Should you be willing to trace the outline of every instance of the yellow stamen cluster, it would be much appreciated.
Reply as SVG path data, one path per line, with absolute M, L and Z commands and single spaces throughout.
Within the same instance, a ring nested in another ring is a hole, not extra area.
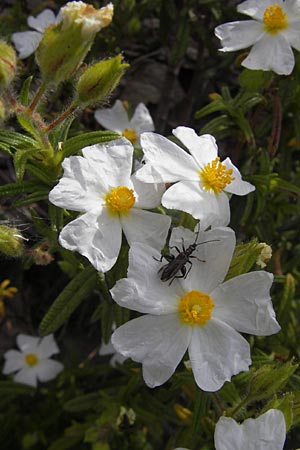
M 130 210 L 135 204 L 135 197 L 132 189 L 125 186 L 119 186 L 115 188 L 112 188 L 110 192 L 106 195 L 105 199 L 106 205 L 110 213 L 114 215 L 119 214 L 128 214 Z
M 281 30 L 286 28 L 288 25 L 286 14 L 285 14 L 280 6 L 276 3 L 273 5 L 271 5 L 266 8 L 264 14 L 263 19 L 264 27 L 267 32 L 271 34 L 275 34 Z
M 232 169 L 227 169 L 226 165 L 220 162 L 220 158 L 218 157 L 209 163 L 201 170 L 199 174 L 202 180 L 204 189 L 208 191 L 212 190 L 215 194 L 219 194 L 224 188 L 234 180 L 234 177 L 231 176 L 233 171 Z
M 27 365 L 31 367 L 35 366 L 38 362 L 38 358 L 35 354 L 31 353 L 30 353 L 25 356 L 25 361 Z
M 122 136 L 123 136 L 129 140 L 132 144 L 135 144 L 137 141 L 137 134 L 135 130 L 130 128 L 126 129 L 122 132 Z
M 12 298 L 17 291 L 17 288 L 13 287 L 8 287 L 10 283 L 10 280 L 6 279 L 0 284 L 0 298 L 1 300 L 6 297 L 7 298 Z
M 205 325 L 206 323 L 211 317 L 212 310 L 214 306 L 214 303 L 209 295 L 200 291 L 192 290 L 179 299 L 179 303 L 178 310 L 180 318 L 182 322 L 191 326 L 198 325 Z

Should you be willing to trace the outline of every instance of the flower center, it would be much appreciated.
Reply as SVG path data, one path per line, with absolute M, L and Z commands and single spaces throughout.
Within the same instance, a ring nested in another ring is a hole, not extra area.
M 29 365 L 31 367 L 35 366 L 37 364 L 38 360 L 37 356 L 35 354 L 31 353 L 30 353 L 25 356 L 25 360 L 28 366 Z
M 132 144 L 135 144 L 137 141 L 137 134 L 135 130 L 130 128 L 126 128 L 122 133 L 122 137 L 123 136 L 129 140 Z
M 276 3 L 274 5 L 268 6 L 265 10 L 263 18 L 263 21 L 265 30 L 271 34 L 275 34 L 279 31 L 286 28 L 288 26 L 286 14 L 285 14 L 280 6 Z
M 112 188 L 105 198 L 107 209 L 113 214 L 119 214 L 117 213 L 127 214 L 134 205 L 135 203 L 135 197 L 132 189 L 130 189 L 125 186 L 119 186 L 115 188 Z
M 215 194 L 219 194 L 224 188 L 234 180 L 234 177 L 231 176 L 233 170 L 226 167 L 225 164 L 221 163 L 219 157 L 209 163 L 201 170 L 199 174 L 202 180 L 204 189 L 208 191 L 212 190 Z
M 178 308 L 180 319 L 182 322 L 191 326 L 198 325 L 204 325 L 211 317 L 211 313 L 214 306 L 214 303 L 209 295 L 197 290 L 192 290 L 180 298 Z

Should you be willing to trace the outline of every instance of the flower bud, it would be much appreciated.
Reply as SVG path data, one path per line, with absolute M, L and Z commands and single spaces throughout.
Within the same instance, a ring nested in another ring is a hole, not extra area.
M 83 106 L 104 101 L 111 93 L 115 89 L 124 73 L 124 71 L 129 65 L 125 63 L 122 63 L 122 55 L 117 55 L 116 57 L 102 61 L 88 68 L 80 78 L 77 85 L 78 103 Z
M 257 246 L 257 247 L 260 251 L 260 253 L 257 258 L 256 260 L 256 264 L 262 268 L 266 267 L 266 265 L 271 258 L 272 256 L 272 248 L 268 245 L 265 243 L 259 243 Z
M 252 239 L 251 241 L 245 244 L 238 244 L 235 249 L 228 273 L 227 272 L 226 280 L 228 280 L 239 275 L 249 272 L 252 266 L 259 261 L 259 257 L 262 253 L 262 245 L 267 245 L 265 244 L 258 243 L 256 239 Z
M 53 82 L 57 84 L 72 77 L 84 59 L 91 47 L 97 32 L 110 24 L 113 14 L 113 6 L 111 3 L 97 11 L 93 6 L 80 1 L 70 2 L 59 11 L 63 19 L 57 24 L 48 27 L 36 51 L 36 57 L 45 82 Z
M 0 252 L 10 257 L 20 257 L 23 253 L 23 242 L 24 238 L 23 237 L 18 229 L 9 227 L 4 225 L 0 225 Z
M 0 87 L 3 88 L 7 87 L 13 80 L 16 74 L 17 59 L 15 49 L 1 40 L 0 43 Z

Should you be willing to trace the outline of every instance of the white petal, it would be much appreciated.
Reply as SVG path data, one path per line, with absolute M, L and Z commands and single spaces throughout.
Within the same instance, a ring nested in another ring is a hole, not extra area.
M 34 368 L 26 367 L 22 369 L 13 377 L 13 378 L 15 382 L 21 383 L 32 386 L 33 387 L 37 387 L 37 376 L 35 371 Z
M 151 209 L 156 207 L 160 205 L 162 195 L 165 191 L 165 183 L 154 184 L 144 183 L 137 179 L 134 173 L 131 178 L 134 188 L 136 199 L 135 207 L 140 208 Z
M 38 365 L 36 367 L 36 372 L 38 379 L 42 382 L 46 382 L 55 378 L 63 369 L 63 364 L 57 361 L 56 361 L 49 359 L 44 359 L 39 361 Z
M 169 216 L 143 210 L 132 208 L 129 215 L 120 216 L 121 225 L 129 245 L 132 245 L 133 242 L 141 242 L 159 250 L 164 246 L 171 222 L 171 218 Z
M 196 289 L 206 293 L 209 293 L 221 283 L 222 283 L 227 273 L 232 257 L 235 246 L 235 233 L 229 228 L 213 228 L 212 230 L 200 233 L 197 240 L 197 244 L 207 242 L 197 246 L 191 257 L 192 266 L 186 279 L 181 279 L 180 282 L 186 291 Z M 183 238 L 185 250 L 195 242 L 196 233 L 190 231 L 181 227 L 173 229 L 170 241 L 170 246 L 176 245 L 180 251 L 182 248 L 182 238 Z M 177 250 L 171 250 L 171 253 L 176 256 Z M 188 263 L 185 268 L 188 270 L 190 265 Z
M 135 361 L 143 362 L 143 376 L 146 383 L 149 387 L 155 387 L 160 385 L 167 381 L 171 376 L 184 355 L 189 343 L 191 328 L 181 325 L 177 314 L 169 314 L 171 315 L 156 316 L 146 315 L 130 321 L 123 325 L 114 332 L 112 336 L 112 342 L 117 351 L 125 356 L 130 357 Z
M 37 352 L 37 356 L 42 359 L 50 357 L 51 355 L 58 354 L 60 351 L 54 339 L 53 333 L 49 335 L 42 338 L 41 339 L 38 345 Z
M 217 195 L 203 190 L 198 182 L 180 181 L 172 186 L 163 194 L 162 201 L 163 206 L 169 209 L 176 209 L 187 212 L 195 218 L 200 220 L 202 229 L 206 229 L 209 226 L 224 226 L 228 225 L 230 218 L 229 200 L 226 194 L 223 192 Z
M 83 148 L 82 150 L 84 157 L 88 159 L 90 165 L 94 164 L 97 169 L 99 178 L 102 178 L 102 182 L 112 187 L 123 186 L 127 186 L 129 182 L 132 169 L 133 150 L 134 149 L 131 143 L 126 138 L 122 138 L 100 145 L 102 144 L 98 144 Z
M 248 15 L 258 20 L 262 20 L 264 15 L 265 9 L 273 3 L 275 3 L 269 0 L 247 0 L 238 5 L 237 10 L 241 13 Z M 276 1 L 276 3 L 283 8 L 284 4 L 282 0 L 280 0 Z
M 26 58 L 35 52 L 43 36 L 41 33 L 33 31 L 27 31 L 21 32 L 13 33 L 11 38 L 14 45 L 19 53 L 19 58 L 22 59 Z
M 254 186 L 250 183 L 243 181 L 241 175 L 239 171 L 232 163 L 230 159 L 231 158 L 227 158 L 221 163 L 224 164 L 227 168 L 228 169 L 232 169 L 232 177 L 234 177 L 234 180 L 229 184 L 228 184 L 224 190 L 232 194 L 241 195 L 245 195 L 255 190 L 255 186 Z
M 176 279 L 169 287 L 168 283 L 161 282 L 158 272 L 164 263 L 157 262 L 161 256 L 159 251 L 141 243 L 134 243 L 129 250 L 129 265 L 127 278 L 118 281 L 111 291 L 113 299 L 121 306 L 135 310 L 143 313 L 158 314 L 168 314 L 177 312 L 178 308 L 178 300 L 184 293 Z
M 129 128 L 130 128 L 134 129 L 139 136 L 142 132 L 150 132 L 154 131 L 154 124 L 151 116 L 148 109 L 143 103 L 139 103 L 137 107 L 136 108 L 131 120 L 130 119 Z
M 300 17 L 298 17 L 295 25 L 290 25 L 285 29 L 281 31 L 282 36 L 284 36 L 291 46 L 295 48 L 296 50 L 300 51 L 300 32 L 299 27 Z
M 214 437 L 216 450 L 254 450 L 283 450 L 283 448 L 286 436 L 286 427 L 283 413 L 278 410 L 272 409 L 255 419 L 247 419 L 240 425 L 231 418 L 221 417 L 216 425 Z
M 215 138 L 209 134 L 205 135 L 198 136 L 195 131 L 191 128 L 180 126 L 175 129 L 172 132 L 184 145 L 189 151 L 200 167 L 210 162 L 215 159 L 218 155 L 218 150 Z
M 38 337 L 31 336 L 29 335 L 19 334 L 16 339 L 17 343 L 18 346 L 23 353 L 36 353 L 38 345 L 40 338 Z
M 56 21 L 56 17 L 53 11 L 49 9 L 45 9 L 45 10 L 35 17 L 31 16 L 28 17 L 27 22 L 30 27 L 42 33 L 43 33 L 46 28 L 50 25 L 55 23 Z
M 77 251 L 88 258 L 91 263 L 98 271 L 107 272 L 115 263 L 118 256 L 121 245 L 121 226 L 118 218 L 111 218 L 105 209 L 88 212 L 84 214 L 68 224 L 64 227 L 60 234 L 59 239 L 60 244 L 65 248 L 72 251 Z
M 215 28 L 215 34 L 221 41 L 222 47 L 221 51 L 234 51 L 246 48 L 251 46 L 257 42 L 264 35 L 263 25 L 259 22 L 251 20 L 246 20 L 244 21 L 239 21 L 226 23 L 219 26 Z
M 129 122 L 128 115 L 121 101 L 117 100 L 112 108 L 99 109 L 95 111 L 95 118 L 97 122 L 105 128 L 116 132 L 121 134 L 126 128 L 130 128 Z
M 26 365 L 24 358 L 24 354 L 22 352 L 15 350 L 9 350 L 3 355 L 5 359 L 5 362 L 2 371 L 3 374 L 8 374 L 19 370 L 25 367 Z
M 272 274 L 264 271 L 257 271 L 241 275 L 231 279 L 220 286 L 211 294 L 215 305 L 213 312 L 213 316 L 225 322 L 238 331 L 261 336 L 267 336 L 278 332 L 280 327 L 276 320 L 269 292 L 272 284 L 273 278 Z
M 72 156 L 69 158 L 65 158 L 62 164 L 64 169 L 64 173 L 58 184 L 49 192 L 49 201 L 57 206 L 71 210 L 86 212 L 104 203 L 103 197 L 105 192 L 107 192 L 108 187 L 104 184 L 102 179 L 93 167 L 86 159 L 80 156 Z
M 247 341 L 237 332 L 226 324 L 215 319 L 211 318 L 204 326 L 193 326 L 191 342 L 189 346 L 189 356 L 196 383 L 203 390 L 212 392 L 221 388 L 226 381 L 230 381 L 232 376 L 242 371 L 247 371 L 251 363 L 250 352 L 250 347 Z
M 280 75 L 289 75 L 292 71 L 295 63 L 292 49 L 284 36 L 278 33 L 274 36 L 266 33 L 263 38 L 254 45 L 246 59 L 243 60 L 242 65 L 250 69 L 257 70 L 271 70 Z
M 147 183 L 174 182 L 183 179 L 197 179 L 199 169 L 192 156 L 182 149 L 177 145 L 164 137 L 154 133 L 149 132 L 141 134 L 141 145 L 143 149 L 146 164 L 135 173 L 138 179 Z

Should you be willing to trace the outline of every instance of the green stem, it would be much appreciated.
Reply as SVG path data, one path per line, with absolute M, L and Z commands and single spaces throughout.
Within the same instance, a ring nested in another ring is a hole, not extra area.
M 248 401 L 248 397 L 245 397 L 233 410 L 229 412 L 228 416 L 233 417 L 237 414 L 236 413 L 246 405 L 247 405 Z
M 53 130 L 55 128 L 69 116 L 78 108 L 78 106 L 77 102 L 73 102 L 65 111 L 52 122 L 50 123 L 46 129 L 47 132 L 49 132 Z
M 35 109 L 44 93 L 46 89 L 47 85 L 45 82 L 43 82 L 38 89 L 31 103 L 30 104 L 27 109 L 27 113 L 31 114 Z
M 111 296 L 106 282 L 105 275 L 103 272 L 98 272 L 97 275 L 97 285 L 99 288 L 99 289 L 103 295 L 104 299 L 110 302 L 112 302 L 112 298 Z

